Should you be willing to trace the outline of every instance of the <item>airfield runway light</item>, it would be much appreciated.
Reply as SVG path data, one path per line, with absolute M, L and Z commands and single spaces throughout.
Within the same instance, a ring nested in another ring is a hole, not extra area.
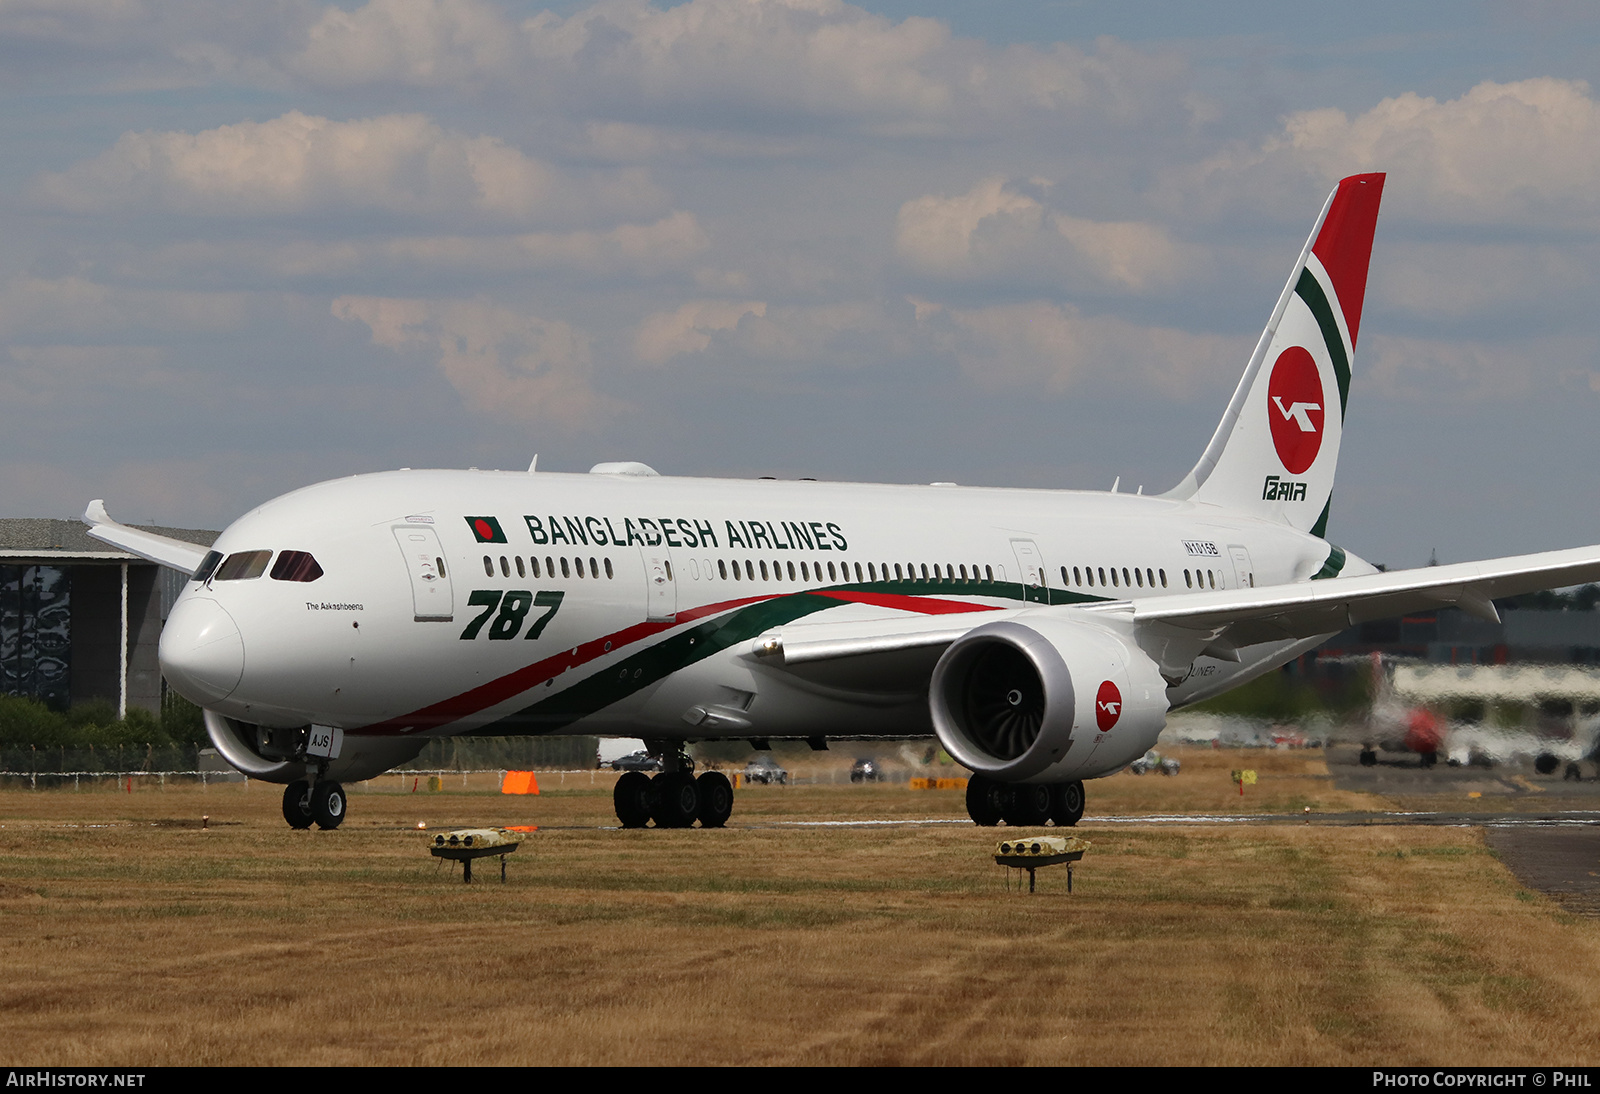
M 1025 869 L 1028 873 L 1030 894 L 1035 890 L 1035 871 L 1043 866 L 1065 863 L 1067 867 L 1068 893 L 1072 892 L 1072 863 L 1079 861 L 1091 846 L 1090 842 L 1079 837 L 1046 837 L 1040 836 L 1004 840 L 998 844 L 994 853 L 995 862 L 1004 867 Z
M 472 859 L 489 856 L 499 856 L 501 860 L 501 881 L 505 882 L 505 855 L 518 850 L 523 833 L 499 828 L 457 830 L 435 834 L 429 842 L 430 853 L 437 858 L 461 862 L 463 866 L 463 882 L 470 883 L 472 879 Z

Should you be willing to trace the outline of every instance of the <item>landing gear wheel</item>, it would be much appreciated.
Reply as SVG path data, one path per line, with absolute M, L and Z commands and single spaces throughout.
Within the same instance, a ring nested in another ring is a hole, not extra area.
M 310 828 L 314 821 L 310 798 L 311 794 L 310 784 L 303 780 L 296 780 L 287 786 L 283 795 L 282 809 L 284 818 L 291 828 L 302 830 Z
M 697 816 L 699 807 L 699 792 L 692 775 L 686 772 L 669 772 L 656 776 L 653 783 L 654 795 L 651 814 L 658 828 L 686 828 L 692 826 Z
M 722 828 L 731 815 L 734 795 L 730 781 L 721 772 L 706 772 L 695 780 L 699 801 L 697 814 L 703 828 Z
M 1582 781 L 1582 771 L 1580 765 L 1576 762 L 1569 762 L 1566 766 L 1564 775 L 1564 779 L 1568 781 Z
M 1420 754 L 1421 766 L 1426 769 L 1435 766 L 1437 762 L 1437 752 L 1433 751 L 1429 751 Z
M 310 802 L 312 817 L 321 829 L 330 830 L 337 828 L 345 818 L 347 801 L 342 786 L 335 782 L 319 782 L 311 789 Z
M 1051 785 L 1050 791 L 1050 816 L 1056 825 L 1062 827 L 1075 826 L 1083 816 L 1086 802 L 1086 794 L 1081 780 Z
M 1535 761 L 1535 769 L 1538 774 L 1545 776 L 1552 774 L 1559 765 L 1559 760 L 1554 754 L 1546 752 L 1539 754 Z
M 1003 816 L 1005 800 L 1005 786 L 980 774 L 974 774 L 969 778 L 966 793 L 966 806 L 970 818 L 979 826 L 990 827 L 998 825 Z
M 1043 826 L 1050 817 L 1051 789 L 1048 784 L 1017 784 L 1009 787 L 1009 800 L 1002 815 L 1009 827 Z
M 624 828 L 644 828 L 652 817 L 650 804 L 653 790 L 651 779 L 640 771 L 630 771 L 623 774 L 617 779 L 614 789 L 614 807 L 618 820 Z
M 1369 749 L 1364 749 L 1360 752 L 1359 759 L 1360 765 L 1368 767 L 1375 766 L 1377 762 L 1377 755 L 1375 750 Z

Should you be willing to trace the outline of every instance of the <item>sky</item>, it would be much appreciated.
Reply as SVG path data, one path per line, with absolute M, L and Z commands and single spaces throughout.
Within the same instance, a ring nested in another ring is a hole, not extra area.
M 343 6 L 293 0 L 0 0 L 0 515 L 73 517 L 96 497 L 122 520 L 218 529 L 267 498 L 322 479 L 409 465 L 584 471 L 598 461 L 643 460 L 665 474 L 824 479 L 1163 491 L 1183 477 L 1208 440 L 1323 200 L 1341 176 L 1387 171 L 1328 537 L 1369 560 L 1399 567 L 1600 543 L 1600 8 L 1566 0 L 1327 5 L 1057 2 L 999 4 L 769 0 L 523 4 L 465 0 L 381 0 Z

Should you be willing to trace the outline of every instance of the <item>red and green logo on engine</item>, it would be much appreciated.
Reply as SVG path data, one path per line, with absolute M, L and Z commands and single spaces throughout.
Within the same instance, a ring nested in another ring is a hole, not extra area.
M 1102 733 L 1112 728 L 1119 720 L 1122 709 L 1122 701 L 1119 689 L 1112 681 L 1106 680 L 1099 687 L 1096 698 L 1095 707 L 1097 726 Z

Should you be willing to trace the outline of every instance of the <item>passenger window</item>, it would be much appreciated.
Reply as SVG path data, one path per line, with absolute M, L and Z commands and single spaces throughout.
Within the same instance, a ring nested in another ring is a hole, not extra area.
M 267 563 L 273 552 L 266 550 L 232 553 L 216 571 L 215 578 L 219 581 L 258 579 L 266 570 Z
M 510 574 L 510 568 L 506 556 L 500 556 L 500 568 L 504 577 L 509 578 Z
M 606 575 L 608 579 L 614 579 L 614 573 L 611 559 L 607 557 L 604 562 Z M 708 578 L 709 576 L 709 568 L 708 570 Z
M 560 566 L 563 578 L 570 577 L 570 573 L 569 560 L 564 556 L 560 561 Z
M 828 564 L 829 581 L 837 581 L 835 565 L 831 560 Z
M 493 578 L 494 570 L 493 562 L 490 556 L 483 556 L 483 562 L 486 576 Z
M 526 576 L 524 564 L 521 556 L 516 556 L 515 563 L 519 578 L 525 577 Z
M 298 551 L 282 551 L 272 566 L 270 574 L 271 578 L 282 581 L 311 582 L 321 577 L 324 571 L 310 553 Z
M 759 567 L 762 581 L 769 580 L 767 564 L 765 560 L 761 560 Z
M 719 560 L 717 565 L 720 578 L 726 580 L 728 576 L 726 564 L 724 560 Z
M 1118 576 L 1116 568 L 1114 566 L 1111 571 L 1111 583 L 1113 587 L 1119 587 Z
M 540 566 L 539 561 L 536 556 L 530 556 L 531 573 L 534 578 L 540 577 Z
M 590 572 L 590 576 L 597 579 L 600 573 L 597 558 L 591 557 L 589 561 Z
M 1158 571 L 1162 588 L 1167 588 L 1167 577 L 1163 568 Z

